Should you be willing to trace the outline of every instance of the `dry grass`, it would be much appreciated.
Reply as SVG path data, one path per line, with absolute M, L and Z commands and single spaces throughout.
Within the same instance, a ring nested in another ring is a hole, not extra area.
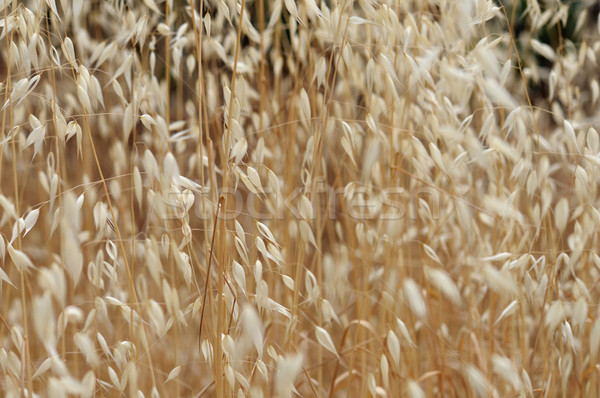
M 163 1 L 3 0 L 1 10 L 0 260 L 0 395 L 5 396 L 92 397 L 305 396 L 514 397 L 599 396 L 600 301 L 599 206 L 600 149 L 597 62 L 600 51 L 597 9 L 584 3 L 522 1 L 526 13 L 507 1 L 191 0 Z

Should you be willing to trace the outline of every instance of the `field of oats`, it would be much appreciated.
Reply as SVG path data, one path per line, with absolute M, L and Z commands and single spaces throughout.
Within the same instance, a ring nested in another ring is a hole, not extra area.
M 600 396 L 600 241 L 599 182 L 600 176 L 599 100 L 600 10 L 595 1 L 494 0 L 165 0 L 0 0 L 0 395 L 7 397 L 583 397 Z

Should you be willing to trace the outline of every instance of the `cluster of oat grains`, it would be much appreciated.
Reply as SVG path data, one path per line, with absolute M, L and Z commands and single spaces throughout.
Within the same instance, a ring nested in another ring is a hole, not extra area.
M 598 186 L 600 155 L 597 58 L 600 54 L 598 11 L 591 2 L 550 1 L 198 0 L 107 0 L 0 0 L 0 208 L 0 394 L 9 397 L 382 396 L 523 397 L 600 395 L 598 284 L 600 280 Z

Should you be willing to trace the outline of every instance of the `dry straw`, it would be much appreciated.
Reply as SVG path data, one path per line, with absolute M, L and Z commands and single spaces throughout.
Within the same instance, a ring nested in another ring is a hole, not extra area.
M 600 318 L 596 307 L 600 277 L 598 189 L 600 158 L 597 66 L 600 49 L 597 9 L 590 2 L 540 1 L 206 0 L 160 1 L 0 0 L 0 396 L 156 397 L 245 396 L 511 397 L 600 396 Z

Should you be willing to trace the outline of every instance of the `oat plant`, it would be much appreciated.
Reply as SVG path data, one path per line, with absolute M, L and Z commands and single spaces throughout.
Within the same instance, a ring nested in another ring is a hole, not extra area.
M 594 1 L 393 0 L 0 0 L 0 395 L 7 397 L 576 397 L 600 396 L 600 255 L 600 203 L 599 10 Z

